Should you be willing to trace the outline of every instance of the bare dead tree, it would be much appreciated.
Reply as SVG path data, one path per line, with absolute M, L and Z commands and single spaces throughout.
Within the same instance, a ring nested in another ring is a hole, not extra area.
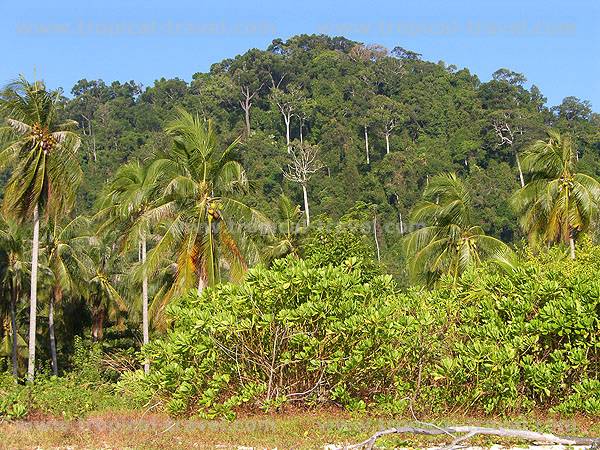
M 492 121 L 492 126 L 496 134 L 500 141 L 497 145 L 498 147 L 507 146 L 513 149 L 519 174 L 521 187 L 524 187 L 525 183 L 518 152 L 514 150 L 514 142 L 517 135 L 522 135 L 524 131 L 521 127 L 515 126 L 511 126 L 509 122 L 509 115 L 505 113 L 503 119 L 497 118 Z
M 245 114 L 246 136 L 249 136 L 251 131 L 250 118 L 250 110 L 252 106 L 252 100 L 256 95 L 258 91 L 251 92 L 249 86 L 242 86 L 241 88 L 242 98 L 239 103 Z
M 308 183 L 313 174 L 324 168 L 321 162 L 318 158 L 319 154 L 319 150 L 317 146 L 306 143 L 294 145 L 290 148 L 291 162 L 283 173 L 285 178 L 301 185 L 303 191 L 304 207 L 306 218 L 306 225 L 310 226 L 310 215 L 307 191 Z
M 278 89 L 281 84 L 283 81 L 286 75 L 286 73 L 282 74 L 282 75 L 277 82 L 276 82 L 274 77 L 272 71 L 269 71 L 268 73 L 271 81 L 272 89 Z
M 242 99 L 239 102 L 239 103 L 245 114 L 246 136 L 249 136 L 251 132 L 250 115 L 250 110 L 253 104 L 253 100 L 257 95 L 263 85 L 262 83 L 256 90 L 251 90 L 250 85 L 245 85 L 241 86 Z
M 284 119 L 285 124 L 286 128 L 286 143 L 287 149 L 288 155 L 291 151 L 290 136 L 290 131 L 291 119 L 293 112 L 293 108 L 292 103 L 288 102 L 278 102 L 277 104 Z
M 276 87 L 274 87 L 270 96 L 272 101 L 278 108 L 282 115 L 286 129 L 286 144 L 288 155 L 291 151 L 291 120 L 296 108 L 297 99 L 299 96 L 299 91 L 293 88 L 288 92 L 284 92 Z

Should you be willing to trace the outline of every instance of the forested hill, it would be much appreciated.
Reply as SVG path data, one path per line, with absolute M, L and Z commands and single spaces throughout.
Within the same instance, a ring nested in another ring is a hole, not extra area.
M 589 103 L 569 96 L 558 106 L 549 108 L 541 91 L 534 85 L 527 89 L 525 76 L 503 68 L 494 73 L 491 81 L 483 83 L 467 69 L 422 60 L 419 54 L 399 47 L 389 51 L 379 46 L 368 46 L 340 37 L 299 35 L 286 41 L 276 40 L 265 50 L 252 49 L 240 56 L 215 63 L 208 73 L 195 73 L 190 83 L 180 79 L 161 79 L 145 89 L 133 81 L 126 83 L 81 80 L 74 86 L 66 105 L 66 114 L 79 122 L 84 138 L 82 157 L 86 175 L 78 206 L 79 213 L 89 211 L 102 185 L 124 161 L 147 158 L 167 141 L 161 130 L 179 105 L 212 119 L 224 146 L 241 135 L 240 156 L 253 188 L 248 200 L 271 213 L 282 189 L 301 205 L 302 195 L 299 186 L 283 179 L 282 169 L 289 163 L 286 138 L 288 122 L 290 139 L 318 144 L 323 167 L 310 181 L 309 194 L 312 215 L 325 214 L 335 219 L 360 202 L 374 205 L 381 223 L 406 224 L 408 215 L 429 177 L 443 171 L 456 171 L 472 190 L 479 220 L 487 231 L 509 242 L 518 237 L 516 218 L 508 203 L 509 195 L 520 185 L 517 156 L 529 142 L 542 137 L 549 126 L 576 135 L 581 169 L 600 177 L 600 116 L 592 111 Z M 391 246 L 395 241 L 381 231 L 384 246 Z

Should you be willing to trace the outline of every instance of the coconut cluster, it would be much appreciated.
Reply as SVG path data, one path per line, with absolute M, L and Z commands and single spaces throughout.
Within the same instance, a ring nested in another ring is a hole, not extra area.
M 39 143 L 42 149 L 45 153 L 49 153 L 53 147 L 57 144 L 57 141 L 47 128 L 42 127 L 39 123 L 35 123 L 32 128 L 31 134 L 35 142 Z

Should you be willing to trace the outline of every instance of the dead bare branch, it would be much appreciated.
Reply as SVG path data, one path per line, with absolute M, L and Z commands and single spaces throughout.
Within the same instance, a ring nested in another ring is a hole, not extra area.
M 302 185 L 306 185 L 310 179 L 312 175 L 322 169 L 323 165 L 318 158 L 319 154 L 318 147 L 305 143 L 300 145 L 295 145 L 292 147 L 290 152 L 292 160 L 284 174 L 285 178 L 291 181 L 296 182 Z
M 526 430 L 469 426 L 454 426 L 430 428 L 424 428 L 409 426 L 393 428 L 377 432 L 365 441 L 355 444 L 339 447 L 338 450 L 363 449 L 373 449 L 376 441 L 381 437 L 394 434 L 407 434 L 407 433 L 432 436 L 445 434 L 446 435 L 463 434 L 446 446 L 440 448 L 450 449 L 454 449 L 467 440 L 477 435 L 495 436 L 521 439 L 526 441 L 568 445 L 590 445 L 592 449 L 596 449 L 600 448 L 600 438 L 575 437 L 565 436 L 559 436 L 549 433 L 542 433 Z

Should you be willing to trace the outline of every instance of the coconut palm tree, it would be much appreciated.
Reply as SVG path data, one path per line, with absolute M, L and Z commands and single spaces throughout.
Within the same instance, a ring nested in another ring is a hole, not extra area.
M 504 243 L 497 239 L 486 235 L 481 227 L 473 224 L 471 196 L 462 182 L 454 173 L 439 175 L 430 180 L 424 192 L 422 201 L 417 205 L 412 213 L 412 222 L 425 225 L 408 234 L 404 242 L 409 261 L 409 271 L 414 278 L 430 285 L 446 274 L 456 281 L 461 273 L 467 269 L 478 265 L 486 259 L 511 265 L 511 251 Z
M 92 341 L 96 342 L 103 339 L 105 321 L 110 320 L 122 325 L 123 314 L 127 309 L 127 305 L 118 288 L 125 278 L 124 268 L 125 264 L 123 256 L 118 250 L 116 234 L 108 232 L 96 234 L 87 238 L 85 256 L 81 258 L 86 268 L 85 282 L 81 291 L 90 308 L 92 315 Z
M 244 256 L 243 246 L 244 236 L 255 230 L 236 226 L 241 225 L 253 227 L 268 222 L 264 216 L 238 199 L 235 195 L 243 192 L 247 187 L 247 180 L 244 169 L 236 159 L 235 150 L 237 140 L 223 150 L 219 149 L 217 138 L 211 123 L 180 109 L 177 118 L 166 126 L 166 131 L 174 143 L 169 149 L 159 152 L 156 159 L 163 164 L 165 176 L 163 194 L 164 200 L 163 211 L 169 211 L 160 238 L 153 249 L 149 251 L 146 263 L 149 275 L 155 273 L 162 265 L 167 255 L 174 253 L 176 272 L 173 285 L 161 301 L 161 309 L 172 296 L 196 287 L 199 294 L 205 287 L 220 282 L 222 269 L 226 269 L 231 279 L 239 279 L 247 267 L 247 260 Z
M 3 144 L 0 148 L 0 168 L 8 167 L 13 170 L 4 192 L 3 209 L 6 216 L 13 217 L 20 221 L 33 220 L 33 235 L 31 269 L 28 380 L 33 381 L 35 368 L 35 347 L 37 320 L 37 283 L 39 243 L 40 212 L 63 212 L 69 209 L 72 204 L 76 189 L 81 179 L 81 171 L 76 154 L 81 139 L 71 130 L 78 124 L 74 121 L 61 121 L 58 113 L 61 100 L 60 92 L 47 90 L 43 82 L 37 81 L 30 83 L 23 77 L 5 87 L 0 99 L 0 110 L 6 118 L 6 125 L 0 129 Z
M 51 357 L 51 364 L 54 375 L 58 375 L 54 314 L 56 305 L 60 304 L 65 292 L 76 293 L 85 279 L 86 265 L 84 258 L 84 249 L 89 238 L 82 233 L 89 225 L 87 218 L 80 216 L 63 225 L 59 225 L 60 220 L 55 216 L 47 228 L 45 244 L 41 252 L 44 259 L 44 264 L 52 275 L 52 285 L 49 300 L 48 322 Z
M 29 273 L 29 264 L 27 260 L 26 247 L 30 244 L 26 236 L 27 229 L 15 221 L 7 219 L 0 223 L 0 284 L 2 288 L 9 300 L 11 339 L 11 356 L 13 377 L 18 378 L 18 348 L 20 337 L 18 333 L 17 314 L 17 306 L 26 287 Z
M 131 162 L 121 167 L 105 190 L 100 207 L 100 212 L 96 215 L 105 221 L 102 228 L 122 229 L 121 242 L 124 248 L 134 245 L 140 248 L 140 262 L 142 266 L 142 323 L 143 345 L 149 343 L 148 288 L 148 276 L 145 270 L 147 251 L 147 240 L 152 225 L 157 223 L 170 212 L 171 204 L 164 204 L 160 195 L 160 182 L 165 166 L 165 160 L 157 160 L 148 165 L 142 165 L 138 162 Z M 144 365 L 145 372 L 149 373 L 149 365 L 147 361 Z
M 575 260 L 575 239 L 578 233 L 586 231 L 597 209 L 597 203 L 600 196 L 600 183 L 591 176 L 576 172 L 577 155 L 571 137 L 550 129 L 547 140 L 539 140 L 530 146 L 525 153 L 522 164 L 527 180 L 525 186 L 515 192 L 511 202 L 520 215 L 520 225 L 534 244 L 541 242 L 549 245 L 560 242 L 570 245 L 570 257 Z
M 275 229 L 269 240 L 269 244 L 265 247 L 264 256 L 267 263 L 275 259 L 284 257 L 290 254 L 299 257 L 301 233 L 303 229 L 301 222 L 302 213 L 299 205 L 294 204 L 285 194 L 281 194 L 278 200 L 278 221 L 274 225 Z

